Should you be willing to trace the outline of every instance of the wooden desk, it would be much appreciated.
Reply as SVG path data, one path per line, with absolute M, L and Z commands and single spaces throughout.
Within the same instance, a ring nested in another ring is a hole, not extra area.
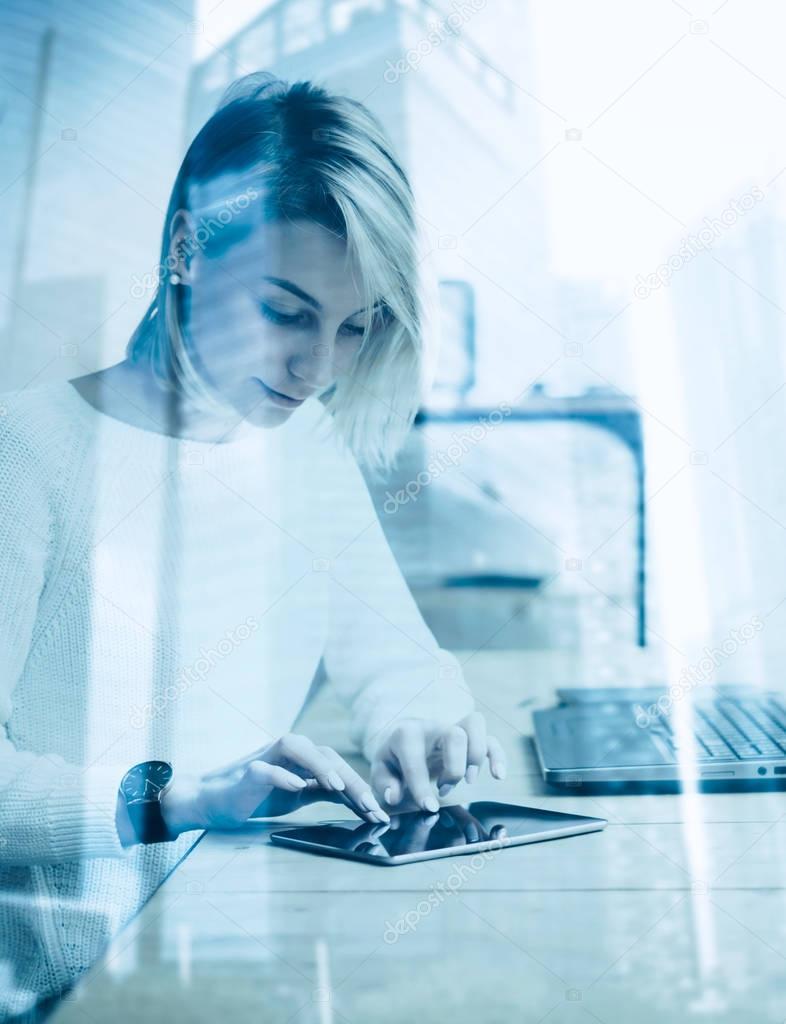
M 503 784 L 484 777 L 460 797 L 491 798 L 608 817 L 606 832 L 497 852 L 481 865 L 464 856 L 391 869 L 319 857 L 270 845 L 267 836 L 283 819 L 255 824 L 239 833 L 207 834 L 51 1018 L 58 1024 L 149 1022 L 313 1024 L 457 1024 L 670 1022 L 783 1022 L 786 1018 L 786 890 L 784 872 L 786 795 L 779 793 L 593 797 L 547 790 L 540 780 L 529 743 L 531 707 L 551 703 L 554 686 L 585 681 L 576 653 L 496 653 L 469 659 L 466 672 L 508 754 L 512 770 Z M 317 738 L 345 736 L 342 713 L 322 693 L 298 727 Z M 645 651 L 632 649 L 619 664 L 619 683 L 654 679 L 656 670 Z M 285 821 L 345 817 L 345 809 L 320 803 Z M 390 925 L 406 920 L 405 933 L 396 935 Z M 533 705 L 517 706 L 527 694 L 537 697 Z

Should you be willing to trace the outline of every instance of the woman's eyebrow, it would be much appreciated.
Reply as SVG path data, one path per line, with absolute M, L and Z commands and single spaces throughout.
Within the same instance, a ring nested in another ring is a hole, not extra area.
M 314 307 L 316 309 L 320 311 L 323 309 L 322 304 L 316 299 L 301 289 L 291 281 L 268 275 L 264 275 L 263 279 L 291 292 Z
M 274 284 L 290 292 L 309 304 L 318 311 L 323 311 L 323 306 L 317 299 L 305 292 L 292 282 L 288 280 L 264 274 L 262 279 Z M 361 313 L 366 312 L 364 308 L 349 315 L 348 319 Z

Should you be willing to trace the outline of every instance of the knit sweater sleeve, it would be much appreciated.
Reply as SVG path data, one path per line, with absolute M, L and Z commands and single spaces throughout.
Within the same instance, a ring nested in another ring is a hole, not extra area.
M 119 769 L 68 764 L 62 757 L 46 750 L 17 749 L 10 725 L 14 694 L 33 641 L 41 596 L 46 583 L 55 527 L 54 504 L 54 482 L 64 469 L 14 410 L 6 410 L 0 421 L 0 864 L 26 864 L 63 862 L 88 857 L 123 857 L 130 851 L 120 843 L 115 823 Z M 52 701 L 57 700 L 57 680 L 53 680 Z
M 346 456 L 342 473 L 343 506 L 346 510 L 348 542 L 330 563 L 330 612 L 328 637 L 324 658 L 326 672 L 337 693 L 351 709 L 351 737 L 369 760 L 386 735 L 404 718 L 432 719 L 450 726 L 474 710 L 474 700 L 455 655 L 440 647 L 423 619 L 387 541 L 362 474 L 352 456 Z

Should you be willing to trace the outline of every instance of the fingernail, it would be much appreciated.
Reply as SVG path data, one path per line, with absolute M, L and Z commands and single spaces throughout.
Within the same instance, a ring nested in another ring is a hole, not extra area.
M 439 804 L 436 798 L 432 796 L 428 796 L 430 797 L 425 798 L 422 805 L 424 809 L 433 813 L 437 813 L 439 810 Z
M 302 789 L 307 786 L 306 780 L 305 780 L 300 777 L 295 776 L 293 779 L 293 783 L 297 788 Z
M 370 791 L 366 791 L 360 795 L 359 801 L 362 807 L 370 811 L 376 811 L 380 810 L 378 803 Z
M 388 805 L 393 806 L 398 803 L 398 799 L 393 799 L 393 792 L 391 787 L 387 787 L 384 792 L 384 797 L 385 801 Z
M 477 765 L 473 764 L 468 766 L 465 776 L 465 779 L 468 784 L 471 784 L 475 782 L 477 778 L 479 773 L 479 769 Z
M 390 816 L 381 809 L 373 812 L 372 813 L 373 818 L 382 824 L 388 824 L 390 821 Z
M 505 779 L 506 775 L 506 766 L 504 763 L 500 763 L 497 768 L 496 775 L 499 780 Z
M 330 772 L 327 778 L 331 787 L 340 791 L 345 789 L 345 784 L 343 779 L 335 772 Z
M 438 793 L 440 797 L 443 797 L 453 790 L 455 784 L 444 784 L 439 788 Z

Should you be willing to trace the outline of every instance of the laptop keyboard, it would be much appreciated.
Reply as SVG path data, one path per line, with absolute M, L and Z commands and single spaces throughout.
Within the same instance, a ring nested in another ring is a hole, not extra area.
M 747 759 L 778 758 L 786 756 L 786 708 L 773 698 L 750 699 L 720 698 L 711 702 L 697 702 L 692 704 L 694 737 L 696 747 L 695 756 L 701 761 L 710 761 L 717 758 Z M 650 727 L 678 758 L 681 744 L 674 732 L 668 715 L 661 715 Z

